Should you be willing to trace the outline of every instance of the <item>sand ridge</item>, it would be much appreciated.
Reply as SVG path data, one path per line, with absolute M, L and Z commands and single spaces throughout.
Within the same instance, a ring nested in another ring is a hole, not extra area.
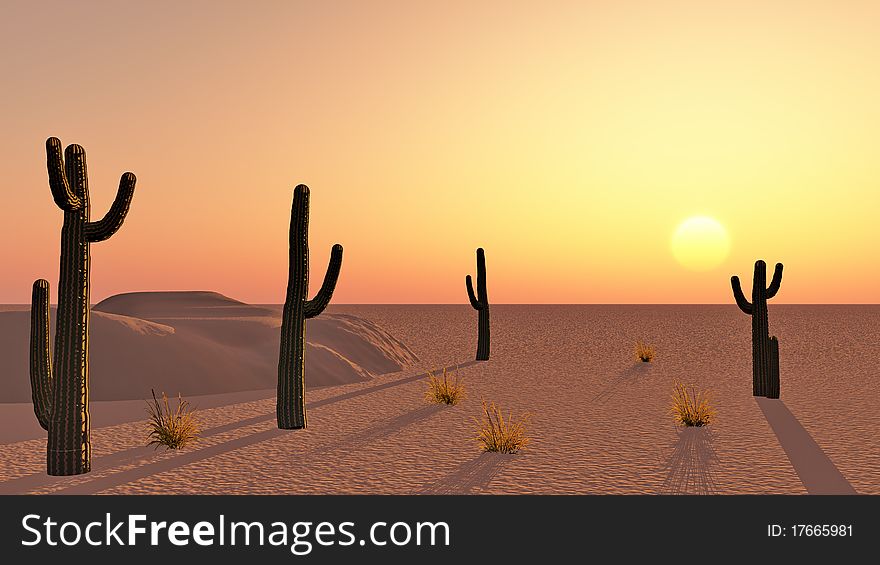
M 90 359 L 90 390 L 92 400 L 120 400 L 149 398 L 151 389 L 187 396 L 267 389 L 276 387 L 281 317 L 280 309 L 248 305 L 213 292 L 144 292 L 113 296 L 95 305 L 91 312 Z M 307 387 L 319 387 L 367 380 L 376 375 L 397 371 L 417 361 L 417 357 L 400 341 L 371 322 L 348 315 L 326 314 L 306 322 L 306 349 Z M 31 396 L 28 372 L 29 311 L 4 309 L 0 313 L 0 370 L 0 402 L 28 402 Z M 53 326 L 56 311 L 52 307 Z

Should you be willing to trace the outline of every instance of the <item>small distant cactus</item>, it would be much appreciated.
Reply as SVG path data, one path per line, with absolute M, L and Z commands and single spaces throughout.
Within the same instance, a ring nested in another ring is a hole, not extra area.
M 751 303 L 744 297 L 738 276 L 731 277 L 732 290 L 738 307 L 752 318 L 753 380 L 753 396 L 780 398 L 778 339 L 769 335 L 767 300 L 772 299 L 779 291 L 782 280 L 783 264 L 777 262 L 771 284 L 766 287 L 766 265 L 764 261 L 759 260 L 755 263 Z
M 33 284 L 31 313 L 30 374 L 34 410 L 39 423 L 48 432 L 47 471 L 48 475 L 74 475 L 89 472 L 91 456 L 89 410 L 89 283 L 90 245 L 110 238 L 124 223 L 133 195 L 137 177 L 129 171 L 122 175 L 115 200 L 104 218 L 95 222 L 90 221 L 89 194 L 85 150 L 77 144 L 67 146 L 63 158 L 61 141 L 53 137 L 46 142 L 49 183 L 55 204 L 65 212 L 61 234 L 61 255 L 54 360 L 50 358 L 49 337 L 49 283 L 41 278 Z
M 295 188 L 290 222 L 289 277 L 282 319 L 276 410 L 277 424 L 280 429 L 301 429 L 306 427 L 304 388 L 305 320 L 319 315 L 329 303 L 336 285 L 342 262 L 343 247 L 337 243 L 332 247 L 331 256 L 322 286 L 313 300 L 307 300 L 309 271 L 308 242 L 309 188 L 301 184 Z
M 466 276 L 466 286 L 470 302 L 473 308 L 478 311 L 478 340 L 476 356 L 476 360 L 488 360 L 490 355 L 490 334 L 489 311 L 489 303 L 487 293 L 485 253 L 481 247 L 476 250 L 477 264 L 477 292 L 475 296 L 472 281 L 470 274 Z

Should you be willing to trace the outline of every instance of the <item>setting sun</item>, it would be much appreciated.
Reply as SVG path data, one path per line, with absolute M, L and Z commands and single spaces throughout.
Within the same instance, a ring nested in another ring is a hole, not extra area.
M 704 271 L 712 269 L 720 265 L 727 258 L 730 248 L 730 240 L 726 230 L 718 221 L 712 218 L 703 216 L 695 216 L 683 221 L 674 232 L 671 243 L 672 252 L 677 261 L 686 268 L 699 271 Z

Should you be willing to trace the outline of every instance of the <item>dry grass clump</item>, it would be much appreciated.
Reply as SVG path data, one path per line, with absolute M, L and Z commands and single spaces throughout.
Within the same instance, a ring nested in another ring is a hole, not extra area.
M 637 359 L 643 362 L 651 362 L 656 354 L 656 350 L 653 345 L 647 344 L 641 341 L 637 341 L 635 348 L 635 354 Z
M 428 383 L 429 387 L 425 394 L 426 400 L 434 403 L 451 405 L 455 405 L 459 402 L 464 399 L 466 395 L 463 381 L 456 373 L 448 373 L 446 367 L 442 371 L 442 377 L 437 377 L 432 370 L 428 372 Z M 449 380 L 450 375 L 455 380 Z
M 514 454 L 528 445 L 531 440 L 525 434 L 525 427 L 529 420 L 530 414 L 525 414 L 519 421 L 513 420 L 509 412 L 506 421 L 500 409 L 494 402 L 488 403 L 482 399 L 482 406 L 483 418 L 476 421 L 479 426 L 479 432 L 476 438 L 482 450 L 486 452 L 495 452 L 509 454 Z
M 671 410 L 677 423 L 690 427 L 700 427 L 711 424 L 715 419 L 716 413 L 710 403 L 711 397 L 708 392 L 698 391 L 693 385 L 687 386 L 678 382 L 674 387 Z
M 157 449 L 160 445 L 170 449 L 180 449 L 197 440 L 200 429 L 200 425 L 188 402 L 178 395 L 177 407 L 174 411 L 170 408 L 167 395 L 162 392 L 162 403 L 157 399 L 155 391 L 151 389 L 153 404 L 147 403 L 147 407 L 150 418 L 148 425 L 150 432 L 148 437 L 151 441 L 147 445 L 154 445 Z

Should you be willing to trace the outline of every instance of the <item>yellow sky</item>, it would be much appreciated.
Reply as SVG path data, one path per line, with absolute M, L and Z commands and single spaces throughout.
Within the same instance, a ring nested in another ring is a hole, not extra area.
M 704 0 L 653 2 L 269 2 L 47 3 L 5 6 L 0 29 L 2 197 L 0 302 L 27 302 L 34 278 L 45 277 L 56 287 L 61 216 L 47 187 L 44 142 L 49 135 L 86 147 L 94 218 L 104 215 L 122 172 L 132 170 L 139 180 L 127 223 L 111 240 L 92 246 L 92 299 L 135 290 L 208 289 L 251 302 L 282 302 L 287 274 L 287 235 L 292 188 L 301 181 L 312 188 L 310 240 L 313 290 L 320 284 L 332 243 L 343 243 L 346 253 L 334 303 L 467 303 L 463 277 L 475 273 L 475 247 L 486 248 L 490 301 L 497 303 L 732 303 L 729 276 L 739 274 L 749 290 L 754 259 L 786 263 L 785 280 L 775 303 L 876 303 L 880 294 L 880 72 L 879 2 L 708 2 Z M 730 255 L 715 269 L 698 272 L 681 267 L 670 250 L 671 237 L 682 220 L 697 215 L 716 218 L 730 234 Z

